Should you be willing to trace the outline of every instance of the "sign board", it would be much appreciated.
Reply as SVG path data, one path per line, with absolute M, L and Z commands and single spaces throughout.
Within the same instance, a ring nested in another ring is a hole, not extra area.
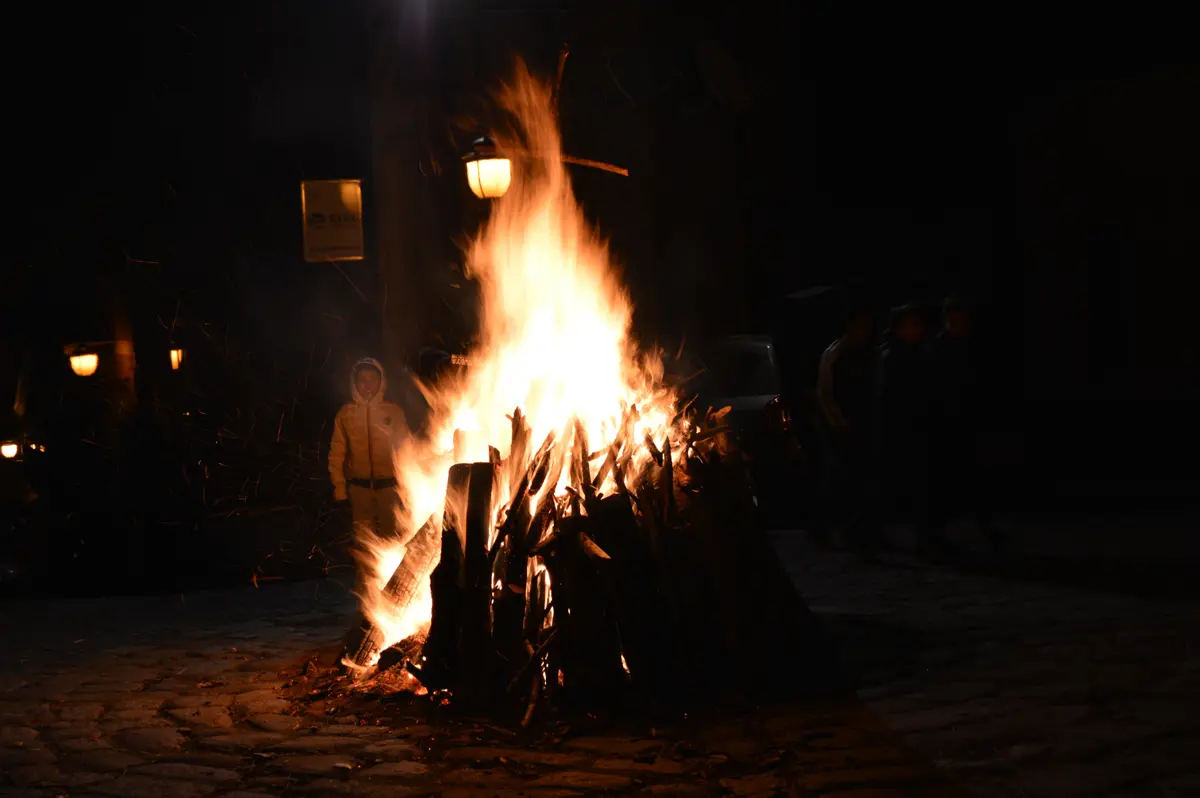
M 364 242 L 362 220 L 362 193 L 360 180 L 319 180 L 301 182 L 302 211 L 304 226 L 304 253 L 306 262 L 324 262 L 344 260 L 362 260 L 364 256 Z

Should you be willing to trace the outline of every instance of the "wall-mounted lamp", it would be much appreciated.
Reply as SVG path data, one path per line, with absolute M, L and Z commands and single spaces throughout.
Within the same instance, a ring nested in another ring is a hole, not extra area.
M 97 353 L 88 350 L 81 345 L 73 345 L 65 348 L 65 353 L 68 357 L 71 369 L 77 376 L 84 377 L 92 376 L 97 371 L 99 359 Z
M 490 138 L 484 135 L 473 142 L 471 151 L 463 156 L 469 186 L 476 197 L 483 199 L 492 199 L 502 197 L 507 191 L 511 182 L 511 160 L 498 154 L 495 142 Z

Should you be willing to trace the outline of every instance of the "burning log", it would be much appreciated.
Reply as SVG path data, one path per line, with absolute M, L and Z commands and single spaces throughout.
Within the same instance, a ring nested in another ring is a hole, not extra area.
M 663 464 L 663 455 L 655 442 L 651 433 L 647 431 L 644 437 L 644 442 L 647 449 L 656 464 L 661 467 Z
M 492 525 L 497 467 L 492 463 L 474 463 L 469 466 L 466 508 L 461 520 L 460 536 L 464 543 L 463 576 L 463 611 L 460 632 L 459 686 L 463 699 L 484 701 L 491 692 L 490 684 L 495 668 L 491 629 L 492 571 L 488 546 Z
M 544 564 L 540 559 L 531 557 L 528 562 L 527 577 L 525 593 L 526 599 L 523 620 L 523 634 L 526 641 L 538 640 L 547 621 L 552 605 Z
M 586 432 L 582 420 L 576 417 L 575 422 L 573 482 L 575 489 L 578 493 L 578 499 L 586 504 L 595 497 L 596 489 L 593 485 L 590 462 L 590 452 Z
M 510 663 L 516 662 L 524 652 L 523 629 L 526 613 L 526 587 L 529 551 L 532 546 L 526 539 L 533 522 L 529 510 L 529 497 L 540 491 L 546 478 L 555 434 L 550 432 L 542 445 L 525 466 L 516 485 L 503 522 L 497 532 L 489 557 L 497 587 L 492 607 L 493 625 L 492 633 L 495 650 L 501 658 Z M 509 458 L 521 457 L 520 452 L 514 452 Z M 514 442 L 518 439 L 514 425 Z M 522 435 L 526 442 L 529 438 L 527 433 Z M 514 417 L 519 417 L 519 409 Z
M 429 576 L 437 549 L 436 542 L 437 538 L 435 518 L 431 516 L 406 545 L 405 553 L 382 592 L 382 600 L 387 608 L 395 612 L 408 608 L 417 597 L 424 582 Z M 359 627 L 359 633 L 348 645 L 343 659 L 359 670 L 370 666 L 382 652 L 382 648 L 386 641 L 386 631 L 374 623 L 365 620 Z
M 551 431 L 537 453 L 530 460 L 514 490 L 505 521 L 498 531 L 489 556 L 490 560 L 494 563 L 502 548 L 512 535 L 522 541 L 515 549 L 512 558 L 513 562 L 521 566 L 520 578 L 523 578 L 523 555 L 527 555 L 528 548 L 524 544 L 524 532 L 528 530 L 530 522 L 527 505 L 529 496 L 538 493 L 541 489 L 549 472 L 549 460 L 556 435 Z M 522 534 L 515 536 L 515 530 L 522 530 Z
M 507 459 L 508 473 L 508 484 L 513 487 L 513 494 L 510 498 L 510 504 L 515 502 L 517 487 L 526 471 L 529 461 L 529 447 L 532 436 L 532 430 L 527 424 L 521 409 L 517 406 L 510 417 L 512 427 L 509 458 Z
M 463 701 L 485 703 L 493 691 L 491 683 L 496 673 L 495 650 L 492 644 L 492 561 L 488 550 L 498 466 L 488 462 L 452 465 L 448 477 L 445 513 L 442 530 L 442 558 L 431 579 L 434 608 L 428 637 L 422 655 L 423 663 L 417 677 L 430 689 L 455 687 Z
M 450 687 L 457 672 L 459 656 L 459 631 L 462 613 L 463 566 L 465 557 L 464 546 L 459 537 L 459 530 L 465 514 L 470 475 L 470 465 L 455 465 L 448 472 L 441 540 L 441 557 L 430 578 L 431 591 L 433 602 L 429 632 L 421 654 L 422 665 L 414 671 L 420 681 L 431 691 Z
M 624 412 L 621 425 L 608 449 L 607 455 L 592 483 L 593 489 L 598 492 L 608 476 L 616 467 L 630 429 L 637 419 L 637 405 L 632 405 Z M 615 481 L 619 490 L 624 488 L 623 475 L 618 475 Z
M 661 488 L 663 494 L 664 522 L 669 525 L 675 521 L 677 508 L 675 493 L 675 486 L 674 463 L 671 443 L 668 438 L 662 451 Z

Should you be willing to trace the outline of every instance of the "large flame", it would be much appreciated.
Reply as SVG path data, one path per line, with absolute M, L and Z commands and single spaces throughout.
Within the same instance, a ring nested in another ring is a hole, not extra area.
M 516 163 L 509 193 L 492 203 L 491 216 L 468 250 L 467 272 L 481 284 L 480 333 L 465 376 L 455 376 L 429 389 L 434 414 L 428 439 L 408 441 L 397 453 L 396 467 L 404 508 L 400 526 L 411 533 L 432 516 L 440 522 L 444 505 L 447 468 L 455 461 L 488 461 L 490 446 L 509 456 L 514 408 L 524 412 L 535 448 L 551 431 L 564 430 L 578 418 L 593 451 L 611 443 L 627 407 L 638 405 L 637 442 L 649 435 L 661 445 L 672 413 L 671 396 L 661 388 L 662 360 L 639 352 L 629 336 L 633 308 L 628 294 L 614 272 L 606 244 L 584 218 L 563 165 L 559 133 L 547 86 L 532 78 L 521 64 L 514 80 L 499 92 L 499 105 L 517 121 L 511 140 L 528 154 Z M 431 605 L 427 592 L 407 607 L 393 608 L 379 595 L 404 553 L 397 541 L 373 541 L 366 547 L 364 565 L 374 577 L 363 598 L 368 616 L 386 632 L 388 646 L 428 625 Z M 567 477 L 565 469 L 561 482 L 544 489 L 563 491 Z M 496 494 L 507 500 L 509 493 L 504 485 Z

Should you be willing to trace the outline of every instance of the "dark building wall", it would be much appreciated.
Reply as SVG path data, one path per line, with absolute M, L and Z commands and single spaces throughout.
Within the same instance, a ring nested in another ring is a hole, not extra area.
M 661 9 L 634 4 L 515 4 L 462 2 L 427 10 L 421 70 L 431 78 L 427 86 L 400 79 L 376 96 L 375 150 L 376 214 L 399 222 L 377 234 L 384 276 L 408 297 L 445 297 L 405 308 L 404 330 L 392 332 L 394 350 L 410 349 L 431 332 L 447 325 L 430 308 L 470 304 L 471 295 L 446 290 L 459 277 L 446 265 L 462 261 L 457 245 L 481 223 L 487 208 L 468 194 L 458 156 L 488 123 L 488 93 L 511 74 L 515 56 L 522 56 L 538 76 L 552 80 L 562 43 L 569 47 L 559 107 L 565 152 L 629 168 L 628 178 L 577 166 L 568 167 L 584 212 L 611 244 L 613 258 L 634 298 L 638 336 L 648 340 L 706 327 L 731 332 L 747 329 L 751 296 L 763 282 L 765 257 L 745 219 L 762 169 L 761 135 L 751 136 L 747 113 L 728 82 L 737 71 L 737 58 L 701 27 L 668 20 Z M 405 47 L 417 33 L 411 25 L 400 32 L 382 25 L 377 28 L 381 60 L 398 59 L 392 70 L 411 68 L 416 54 Z M 426 129 L 401 136 L 399 118 L 424 108 Z M 422 157 L 435 166 L 419 177 L 401 171 Z M 425 210 L 408 213 L 415 203 Z
M 1200 343 L 1200 330 L 1188 318 L 1199 282 L 1195 265 L 1200 259 L 1200 162 L 1194 142 L 1200 134 L 1200 119 L 1188 99 L 1200 91 L 1200 76 L 1195 69 L 1162 69 L 1127 80 L 1060 84 L 1054 95 L 1026 110 L 1018 136 L 1023 181 L 1018 203 L 1025 210 L 1021 226 L 1023 247 L 1026 386 L 1030 399 L 1075 398 L 1120 398 L 1141 401 L 1200 397 L 1200 372 L 1191 354 Z
M 29 192 L 20 253 L 28 279 L 22 304 L 39 309 L 25 317 L 46 375 L 36 393 L 53 408 L 66 386 L 83 386 L 68 379 L 62 344 L 114 338 L 114 305 L 123 307 L 133 332 L 139 394 L 149 399 L 170 380 L 167 352 L 172 342 L 187 349 L 193 397 L 173 391 L 172 409 L 197 399 L 221 405 L 218 423 L 285 395 L 292 407 L 284 437 L 316 438 L 345 393 L 344 359 L 372 346 L 379 314 L 360 298 L 352 280 L 370 297 L 375 294 L 371 268 L 347 263 L 341 272 L 324 264 L 302 263 L 299 182 L 305 178 L 365 177 L 368 165 L 362 21 L 329 4 L 313 2 L 301 8 L 274 3 L 212 13 L 201 4 L 109 9 L 96 19 L 75 16 L 68 30 L 46 18 L 26 26 L 26 43 L 56 68 L 39 71 L 25 103 L 27 121 L 17 133 L 27 136 L 16 176 Z M 319 408 L 292 426 L 309 404 Z
M 1200 329 L 1192 321 L 1200 248 L 1200 202 L 1195 187 L 1200 179 L 1200 157 L 1194 144 L 1200 134 L 1200 122 L 1191 99 L 1200 91 L 1200 77 L 1194 67 L 1128 71 L 1129 78 L 1059 82 L 1026 105 L 1016 121 L 1013 138 L 1019 179 L 1016 200 L 1023 350 L 1021 424 L 1025 429 L 1026 463 L 1060 493 L 1074 494 L 1084 483 L 1105 485 L 1087 494 L 1089 502 L 1126 495 L 1195 496 L 1200 473 L 1191 450 L 1200 398 L 1200 369 L 1194 355 L 1200 343 Z

